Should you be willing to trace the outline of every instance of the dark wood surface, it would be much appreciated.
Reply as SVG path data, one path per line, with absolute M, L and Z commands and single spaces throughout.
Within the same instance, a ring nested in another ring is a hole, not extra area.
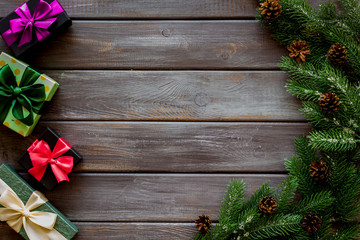
M 269 173 L 284 172 L 283 159 L 291 156 L 294 150 L 293 142 L 294 138 L 308 131 L 308 126 L 304 124 L 284 123 L 215 123 L 211 122 L 205 123 L 189 122 L 185 123 L 171 122 L 101 122 L 95 123 L 85 122 L 42 122 L 32 136 L 24 139 L 16 133 L 11 133 L 6 129 L 0 128 L 0 146 L 5 149 L 2 153 L 2 162 L 12 164 L 14 159 L 18 159 L 45 126 L 50 126 L 58 132 L 82 154 L 85 159 L 73 170 L 81 172 L 224 172 L 238 173 L 236 172 Z M 15 168 L 21 169 L 19 165 Z
M 197 232 L 192 223 L 153 223 L 133 222 L 129 223 L 113 222 L 104 223 L 82 222 L 73 222 L 79 228 L 79 232 L 76 237 L 77 240 L 97 240 L 101 239 L 112 240 L 132 240 L 155 239 L 161 240 L 178 239 L 190 239 Z M 0 224 L 0 230 L 1 234 L 0 239 L 7 240 L 9 239 L 14 240 L 24 240 L 21 236 L 13 233 L 13 230 L 4 224 Z
M 62 0 L 61 3 L 72 18 L 79 19 L 127 19 L 131 20 L 136 19 L 213 19 L 254 18 L 256 14 L 257 1 L 251 0 L 180 0 L 93 0 Z M 25 0 L 1 0 L 0 5 L 0 17 L 5 16 L 17 6 L 23 3 Z M 311 0 L 312 5 L 316 6 L 321 0 Z
M 144 120 L 167 121 L 304 121 L 303 117 L 297 109 L 301 107 L 297 100 L 287 93 L 283 86 L 287 76 L 279 71 L 145 71 L 58 71 L 45 71 L 45 73 L 57 80 L 62 85 L 43 120 L 114 120 L 139 121 Z
M 54 205 L 80 228 L 76 240 L 117 239 L 189 239 L 196 231 L 194 220 L 205 212 L 216 221 L 219 208 L 227 184 L 233 179 L 245 179 L 248 197 L 258 186 L 268 181 L 276 187 L 285 176 L 284 158 L 294 155 L 293 139 L 309 131 L 309 127 L 298 110 L 302 106 L 284 89 L 287 76 L 278 69 L 278 61 L 286 52 L 255 19 L 256 0 L 59 0 L 74 20 L 73 26 L 63 34 L 45 45 L 29 58 L 22 59 L 59 81 L 60 88 L 32 136 L 25 138 L 4 128 L 0 128 L 0 163 L 7 163 L 15 167 L 33 186 L 38 187 L 16 162 L 21 155 L 46 126 L 54 128 L 84 156 L 83 162 L 76 167 L 70 177 L 70 183 L 63 184 L 52 192 L 43 191 Z M 23 2 L 23 0 L 0 0 L 0 18 L 4 16 Z M 0 240 L 18 240 L 19 236 L 5 224 L 0 224 Z M 4 42 L 0 40 L 0 50 L 10 53 Z M 320 0 L 311 0 L 314 7 Z
M 184 18 L 188 19 L 197 18 L 219 18 L 254 17 L 255 13 L 256 1 L 248 0 L 199 0 L 195 1 L 191 0 L 183 0 L 181 1 L 175 0 L 96 0 L 63 0 L 61 2 L 64 8 L 66 8 L 70 16 L 74 18 L 79 18 L 86 19 L 90 18 L 111 19 L 152 19 L 171 19 Z M 24 0 L 2 0 L 0 4 L 0 17 L 4 16 L 16 6 L 21 4 Z
M 47 44 L 40 50 L 24 60 L 39 68 L 58 69 L 141 69 L 151 70 L 166 69 L 187 70 L 194 69 L 199 70 L 208 69 L 278 69 L 277 64 L 280 58 L 285 52 L 283 48 L 270 38 L 270 33 L 254 20 L 244 21 L 235 20 L 223 21 L 103 21 L 76 20 L 68 31 Z M 0 48 L 7 50 L 5 43 L 1 41 Z

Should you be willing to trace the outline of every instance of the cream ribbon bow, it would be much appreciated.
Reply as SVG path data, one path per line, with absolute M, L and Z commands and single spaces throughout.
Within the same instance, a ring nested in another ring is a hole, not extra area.
M 23 227 L 30 240 L 66 240 L 66 238 L 53 228 L 56 222 L 57 214 L 48 212 L 31 211 L 44 204 L 48 201 L 44 195 L 37 191 L 33 192 L 29 199 L 25 205 L 18 196 L 4 181 L 0 179 L 0 203 L 4 208 L 0 208 L 0 221 L 6 221 L 9 226 L 19 233 L 22 227 Z

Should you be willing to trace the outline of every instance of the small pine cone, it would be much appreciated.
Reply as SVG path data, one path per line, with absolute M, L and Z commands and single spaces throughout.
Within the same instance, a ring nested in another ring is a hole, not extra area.
M 277 203 L 275 199 L 271 196 L 265 196 L 260 202 L 258 206 L 259 211 L 265 214 L 274 214 L 276 212 L 277 208 Z
M 307 55 L 311 54 L 311 50 L 309 48 L 309 44 L 306 43 L 306 41 L 298 40 L 299 41 L 294 40 L 290 46 L 288 47 L 287 48 L 290 53 L 289 52 L 289 57 L 295 59 L 297 63 L 304 62 L 306 61 Z
M 198 216 L 200 217 L 195 221 L 196 226 L 199 232 L 200 231 L 202 233 L 206 233 L 211 227 L 212 222 L 211 221 L 210 217 L 204 214 L 202 216 Z
M 340 102 L 339 101 L 339 97 L 336 96 L 335 93 L 330 91 L 331 92 L 325 93 L 323 93 L 320 99 L 320 106 L 323 112 L 325 112 L 329 114 L 333 114 L 334 113 L 338 110 Z
M 311 164 L 309 169 L 310 173 L 310 176 L 316 181 L 323 181 L 329 178 L 330 174 L 330 169 L 329 165 L 325 162 L 320 160 L 321 161 L 315 161 Z
M 301 225 L 303 228 L 305 230 L 310 233 L 314 233 L 318 230 L 321 229 L 322 221 L 315 213 L 308 213 L 307 215 L 303 217 L 303 219 L 301 223 Z
M 345 46 L 339 43 L 336 43 L 331 46 L 328 52 L 328 59 L 335 65 L 342 65 L 346 63 L 348 58 L 347 53 Z
M 261 14 L 265 19 L 270 20 L 278 18 L 280 14 L 282 11 L 282 7 L 279 2 L 279 0 L 265 0 L 264 2 L 260 3 L 260 5 L 259 9 L 261 12 Z

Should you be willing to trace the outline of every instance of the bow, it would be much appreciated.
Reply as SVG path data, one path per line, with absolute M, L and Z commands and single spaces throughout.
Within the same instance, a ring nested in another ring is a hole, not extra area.
M 31 14 L 27 4 L 25 3 L 19 7 L 14 11 L 20 18 L 13 19 L 9 21 L 10 29 L 1 35 L 9 47 L 16 41 L 20 38 L 18 46 L 19 48 L 23 45 L 32 41 L 33 33 L 34 30 L 38 41 L 42 41 L 51 34 L 47 29 L 57 20 L 56 16 L 64 11 L 60 4 L 55 0 L 50 4 L 44 1 L 45 0 L 40 0 L 36 6 L 33 14 Z
M 50 212 L 32 211 L 35 209 L 43 205 L 48 201 L 44 195 L 37 191 L 33 192 L 25 205 L 24 204 L 19 197 L 4 181 L 0 179 L 0 205 L 4 206 L 0 210 L 0 221 L 6 221 L 9 226 L 19 233 L 22 227 L 23 227 L 30 240 L 63 240 L 65 239 L 54 227 L 58 215 Z
M 71 147 L 63 138 L 59 138 L 52 152 L 47 142 L 43 141 L 36 140 L 27 150 L 30 156 L 33 166 L 28 172 L 33 176 L 34 176 L 39 182 L 44 175 L 48 164 L 50 165 L 55 176 L 58 182 L 65 181 L 69 181 L 68 174 L 72 171 L 73 165 L 73 156 L 61 156 L 71 149 Z
M 19 120 L 27 126 L 31 126 L 34 122 L 34 113 L 39 113 L 40 110 L 44 102 L 46 97 L 45 90 L 45 86 L 42 84 L 34 84 L 36 80 L 40 77 L 40 74 L 34 70 L 28 67 L 25 70 L 19 85 L 17 84 L 16 79 L 11 69 L 7 64 L 4 67 L 0 69 L 0 122 L 4 121 L 9 112 L 10 108 L 12 108 L 12 113 L 15 118 Z M 24 107 L 27 111 L 25 117 L 23 109 Z

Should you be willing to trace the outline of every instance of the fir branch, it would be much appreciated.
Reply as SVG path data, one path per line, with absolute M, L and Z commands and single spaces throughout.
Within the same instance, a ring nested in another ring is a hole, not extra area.
M 310 145 L 314 148 L 318 148 L 324 151 L 350 151 L 354 149 L 360 141 L 354 137 L 354 135 L 350 133 L 343 131 L 336 131 L 332 129 L 330 129 L 326 131 L 315 131 L 311 133 L 309 137 L 310 141 Z
M 332 169 L 332 173 L 330 177 L 329 182 L 333 190 L 336 200 L 334 206 L 334 212 L 336 212 L 336 217 L 344 221 L 353 221 L 359 216 L 360 212 L 359 198 L 358 197 L 360 193 L 360 176 L 355 166 L 352 162 L 348 161 L 347 156 L 342 155 L 337 153 L 332 156 L 326 155 L 333 163 Z
M 277 190 L 275 194 L 275 198 L 277 201 L 278 206 L 277 211 L 279 213 L 284 213 L 284 214 L 289 212 L 293 203 L 294 198 L 296 189 L 298 185 L 296 181 L 290 177 L 288 177 L 283 181 L 281 185 Z
M 342 7 L 345 11 L 345 16 L 346 16 L 345 20 L 347 24 L 351 29 L 354 33 L 354 34 L 359 35 L 360 33 L 360 6 L 359 1 L 355 0 L 338 0 L 341 4 Z
M 304 195 L 305 196 L 307 196 L 320 191 L 326 190 L 326 188 L 316 183 L 310 175 L 309 168 L 310 164 L 307 164 L 299 159 L 297 159 L 294 157 L 291 159 L 285 159 L 285 164 L 286 168 L 289 173 L 290 176 L 297 182 L 298 186 L 298 191 Z
M 312 102 L 304 101 L 303 104 L 304 107 L 300 110 L 307 119 L 316 130 L 326 130 L 331 129 L 339 131 L 343 131 L 353 135 L 358 138 L 359 127 L 357 123 L 352 119 L 348 118 L 353 116 L 346 116 L 343 112 L 345 111 L 340 110 L 339 112 L 332 116 L 323 112 L 318 104 Z
M 312 85 L 305 82 L 305 83 L 301 81 L 297 80 L 290 80 L 289 82 L 285 87 L 287 88 L 288 92 L 300 99 L 303 100 L 311 100 L 315 101 L 319 99 L 321 96 L 322 94 L 323 93 L 318 91 L 318 87 L 316 87 Z
M 229 186 L 220 211 L 219 223 L 215 226 L 205 235 L 198 234 L 196 240 L 254 239 L 289 240 L 303 240 L 314 239 L 331 240 L 354 239 L 359 237 L 359 223 L 354 221 L 360 215 L 360 172 L 354 163 L 360 159 L 359 141 L 360 131 L 360 82 L 353 82 L 360 79 L 360 6 L 358 0 L 340 0 L 345 12 L 340 12 L 336 5 L 330 2 L 321 5 L 318 12 L 303 0 L 279 0 L 283 10 L 277 19 L 265 19 L 259 11 L 258 19 L 272 30 L 274 38 L 287 47 L 294 40 L 302 40 L 308 43 L 311 50 L 311 54 L 304 63 L 298 63 L 288 57 L 283 57 L 280 66 L 290 77 L 289 81 L 286 87 L 291 94 L 304 101 L 302 112 L 312 125 L 314 129 L 308 138 L 303 137 L 295 141 L 297 153 L 295 157 L 286 160 L 285 166 L 290 175 L 276 191 L 268 183 L 259 188 L 248 200 L 244 202 L 244 182 L 233 181 Z M 314 235 L 301 229 L 300 222 L 306 212 L 317 212 L 323 221 L 322 227 Z M 334 92 L 340 99 L 339 109 L 335 112 L 327 113 L 323 112 L 319 105 L 320 96 L 330 91 Z M 330 46 L 335 43 L 342 43 L 346 48 L 347 65 L 341 66 L 335 66 L 336 62 L 328 60 L 328 53 Z M 315 181 L 310 174 L 310 164 L 321 159 L 329 166 L 330 172 L 323 182 Z M 273 195 L 277 201 L 278 209 L 274 215 L 262 215 L 258 210 L 259 201 L 266 195 Z M 302 200 L 293 204 L 295 188 L 304 195 Z M 337 229 L 331 229 L 332 224 L 336 221 L 341 226 Z
M 330 119 L 325 113 L 321 110 L 319 105 L 312 102 L 304 101 L 303 104 L 303 108 L 299 110 L 303 113 L 303 114 L 309 121 L 312 125 L 318 129 L 324 129 L 339 128 L 340 122 L 335 118 Z
M 335 199 L 332 195 L 331 191 L 322 191 L 307 196 L 301 201 L 295 205 L 294 206 L 292 210 L 293 213 L 303 215 L 309 212 L 314 212 L 318 213 L 322 212 L 326 212 L 330 206 L 334 203 Z
M 273 217 L 267 219 L 265 218 L 260 221 L 258 225 L 252 228 L 242 236 L 248 239 L 256 240 L 267 239 L 273 239 L 277 237 L 284 236 L 288 236 L 299 231 L 301 228 L 299 224 L 303 216 L 297 215 L 292 214 L 284 215 L 280 214 Z
M 219 222 L 221 223 L 232 222 L 237 220 L 237 216 L 238 216 L 243 206 L 244 197 L 245 191 L 245 185 L 242 179 L 240 182 L 234 179 L 228 186 L 227 189 L 219 214 Z
M 327 234 L 323 236 L 320 240 L 356 240 L 360 238 L 359 227 L 357 222 L 354 222 L 350 223 L 342 224 L 342 226 L 337 230 L 335 234 Z
M 325 73 L 328 77 L 327 80 L 329 81 L 330 85 L 332 88 L 331 90 L 333 91 L 341 97 L 342 104 L 347 104 L 347 110 L 348 114 L 356 115 L 355 116 L 357 119 L 360 115 L 359 111 L 360 109 L 360 103 L 359 98 L 360 94 L 359 90 L 351 86 L 345 75 L 339 70 L 326 65 L 325 69 Z
M 270 187 L 269 183 L 268 182 L 264 184 L 252 194 L 250 198 L 245 202 L 243 206 L 242 211 L 244 211 L 247 209 L 257 208 L 257 207 L 259 203 L 262 198 L 268 195 L 273 195 L 275 191 L 274 192 L 274 188 Z

